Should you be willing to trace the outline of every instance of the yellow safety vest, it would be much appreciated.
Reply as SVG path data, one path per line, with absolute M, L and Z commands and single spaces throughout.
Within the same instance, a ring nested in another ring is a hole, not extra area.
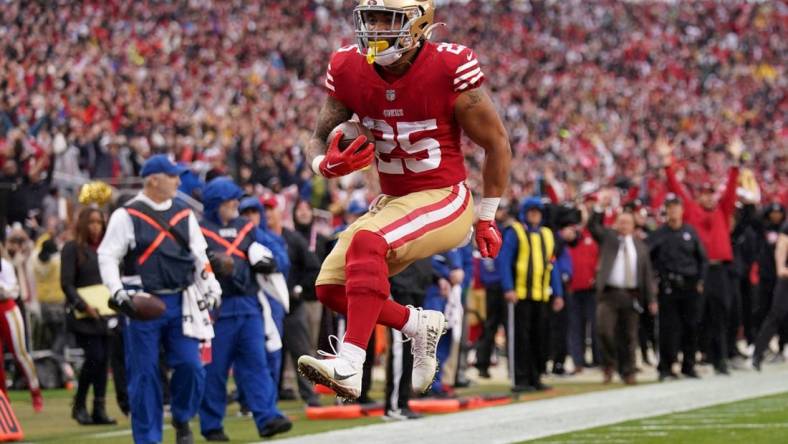
M 511 226 L 517 235 L 519 245 L 516 263 L 514 265 L 514 284 L 516 292 L 520 300 L 528 298 L 532 300 L 548 302 L 551 294 L 550 280 L 554 247 L 554 239 L 552 231 L 546 227 L 541 227 L 538 232 L 528 233 L 520 222 L 513 222 Z M 530 268 L 530 292 L 527 287 L 529 280 L 529 266 Z

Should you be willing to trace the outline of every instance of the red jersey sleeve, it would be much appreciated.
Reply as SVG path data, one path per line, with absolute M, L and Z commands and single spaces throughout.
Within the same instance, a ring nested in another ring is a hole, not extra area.
M 458 95 L 463 92 L 480 87 L 483 83 L 485 77 L 478 59 L 473 50 L 465 46 L 453 43 L 439 43 L 436 49 L 439 55 L 442 59 L 447 69 L 447 73 L 451 83 L 452 91 Z
M 339 49 L 332 54 L 327 68 L 324 85 L 327 90 L 328 95 L 346 104 L 347 104 L 343 97 L 343 86 L 347 81 L 346 63 L 350 57 L 357 51 L 356 45 L 351 45 Z

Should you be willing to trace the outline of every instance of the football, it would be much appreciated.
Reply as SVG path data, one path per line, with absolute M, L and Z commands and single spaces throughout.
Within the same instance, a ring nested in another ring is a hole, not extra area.
M 344 151 L 358 136 L 362 135 L 366 136 L 367 140 L 371 142 L 375 142 L 375 137 L 370 129 L 358 122 L 352 121 L 346 121 L 337 126 L 332 130 L 327 139 L 327 143 L 333 140 L 337 131 L 341 131 L 343 135 L 338 147 L 339 147 L 340 151 Z
M 151 320 L 156 319 L 163 315 L 166 309 L 165 303 L 159 298 L 143 292 L 136 292 L 131 299 L 136 314 L 135 318 L 139 320 Z
M 225 277 L 232 276 L 233 272 L 234 264 L 232 257 L 226 254 L 219 252 L 211 251 L 208 256 L 211 266 L 215 275 L 219 277 Z

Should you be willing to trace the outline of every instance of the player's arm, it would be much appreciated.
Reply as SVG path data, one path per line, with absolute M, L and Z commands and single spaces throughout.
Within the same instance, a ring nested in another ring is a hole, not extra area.
M 476 226 L 476 242 L 483 257 L 496 257 L 502 241 L 501 235 L 493 221 L 496 211 L 509 179 L 511 158 L 511 150 L 506 130 L 490 98 L 482 88 L 476 88 L 460 94 L 455 103 L 454 109 L 455 117 L 463 130 L 471 140 L 485 150 L 485 159 L 483 167 L 483 197 L 478 215 L 479 221 Z
M 325 154 L 328 143 L 326 141 L 331 131 L 338 125 L 352 118 L 353 112 L 349 109 L 339 100 L 329 95 L 326 99 L 319 113 L 316 127 L 307 147 L 307 160 L 312 164 L 313 160 L 317 157 Z
M 367 141 L 366 136 L 359 136 L 349 146 L 343 150 L 338 147 L 343 135 L 339 130 L 332 140 L 326 144 L 326 138 L 337 125 L 348 120 L 354 114 L 341 101 L 329 95 L 319 115 L 317 127 L 311 139 L 307 150 L 311 158 L 310 164 L 314 173 L 329 178 L 344 176 L 369 165 L 374 158 L 374 141 Z
M 484 190 L 483 198 L 501 198 L 508 184 L 511 159 L 511 150 L 507 132 L 489 96 L 481 87 L 460 94 L 456 101 L 454 109 L 455 117 L 464 131 L 472 141 L 484 149 L 486 154 L 483 168 Z

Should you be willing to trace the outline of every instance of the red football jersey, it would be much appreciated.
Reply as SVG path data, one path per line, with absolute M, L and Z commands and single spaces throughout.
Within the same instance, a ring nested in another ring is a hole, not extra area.
M 461 129 L 454 117 L 454 103 L 461 93 L 478 87 L 484 82 L 484 75 L 473 50 L 459 44 L 426 42 L 406 74 L 390 83 L 383 79 L 358 51 L 356 45 L 341 48 L 332 55 L 325 81 L 329 94 L 341 102 L 356 114 L 361 122 L 372 130 L 376 138 L 376 161 L 383 194 L 399 196 L 418 191 L 452 186 L 464 180 L 466 175 L 460 144 Z

